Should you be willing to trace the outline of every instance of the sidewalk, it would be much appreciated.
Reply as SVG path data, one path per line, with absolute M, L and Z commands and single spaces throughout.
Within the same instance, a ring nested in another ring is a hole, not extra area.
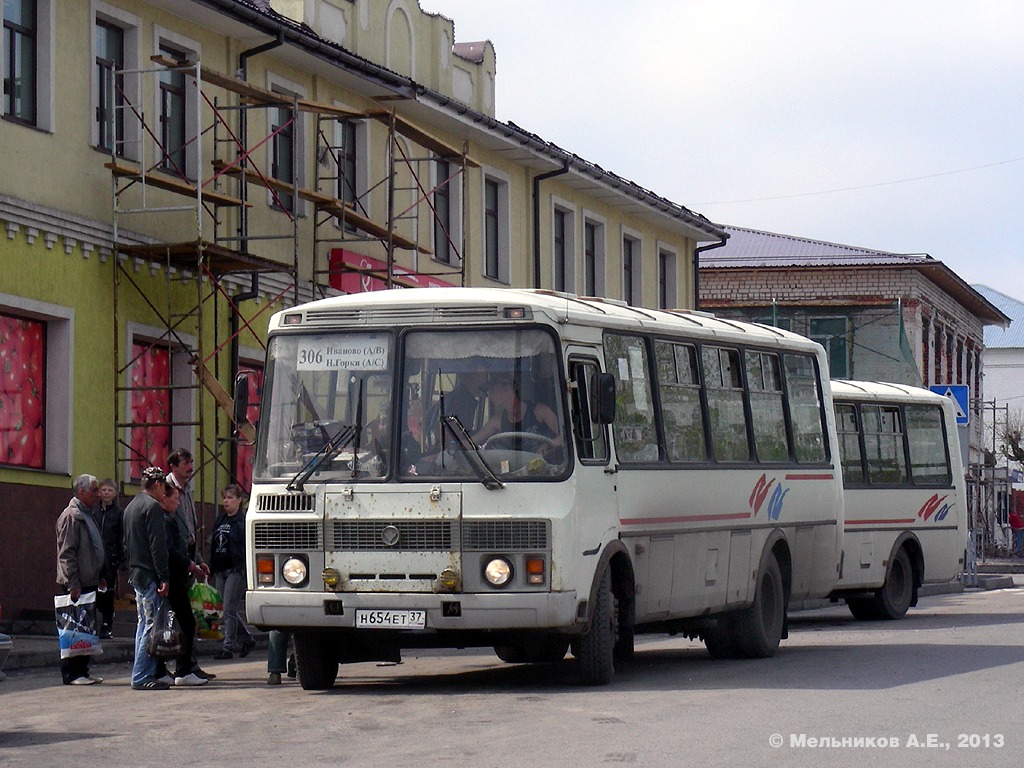
M 15 644 L 3 669 L 7 671 L 59 665 L 59 654 L 55 629 L 49 634 L 44 634 L 44 621 L 17 623 L 10 633 Z M 1024 558 L 991 559 L 979 564 L 979 587 L 966 587 L 956 581 L 938 585 L 927 585 L 918 592 L 922 596 L 927 596 L 1019 587 L 1024 587 Z M 115 614 L 114 639 L 102 641 L 104 654 L 93 657 L 91 665 L 131 662 L 133 658 L 136 617 L 134 609 L 121 608 Z M 220 640 L 200 639 L 197 643 L 197 651 L 200 657 L 210 657 L 221 648 Z M 793 603 L 789 609 L 795 611 L 827 607 L 833 604 L 825 599 Z M 257 644 L 253 652 L 258 657 L 267 650 L 267 633 L 252 630 Z M 26 625 L 19 634 L 19 624 Z
M 9 634 L 13 640 L 13 648 L 3 668 L 3 672 L 50 666 L 59 666 L 60 660 L 56 630 L 51 620 L 48 627 L 43 620 L 27 622 L 15 622 Z M 136 628 L 136 613 L 133 605 L 129 608 L 118 608 L 115 612 L 113 639 L 102 641 L 103 654 L 91 658 L 90 666 L 118 663 L 131 663 L 134 656 L 134 643 Z M 222 641 L 213 639 L 198 639 L 196 646 L 199 657 L 211 657 L 222 648 Z M 250 628 L 257 643 L 249 658 L 260 658 L 261 654 L 265 657 L 267 648 L 267 633 Z

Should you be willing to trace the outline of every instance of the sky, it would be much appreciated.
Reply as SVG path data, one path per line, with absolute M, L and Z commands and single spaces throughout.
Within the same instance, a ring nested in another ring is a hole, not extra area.
M 456 43 L 490 39 L 496 50 L 496 115 L 718 223 L 898 253 L 925 253 L 945 263 L 967 282 L 984 284 L 1024 301 L 1024 3 L 1012 0 L 618 0 L 419 0 L 422 9 L 454 20 Z

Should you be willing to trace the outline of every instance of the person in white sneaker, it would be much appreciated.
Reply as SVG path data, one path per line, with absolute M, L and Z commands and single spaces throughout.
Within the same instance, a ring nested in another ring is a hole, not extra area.
M 105 561 L 103 538 L 92 515 L 92 509 L 99 497 L 98 481 L 95 476 L 83 474 L 76 478 L 73 485 L 74 496 L 59 517 L 56 524 L 57 566 L 56 582 L 59 588 L 77 602 L 82 593 L 106 588 L 106 582 L 101 576 Z M 82 655 L 61 659 L 62 680 L 65 685 L 89 685 L 103 682 L 101 677 L 89 676 L 89 655 Z
M 166 534 L 170 575 L 168 599 L 182 630 L 183 642 L 181 654 L 177 657 L 174 678 L 174 686 L 199 686 L 207 683 L 209 679 L 196 675 L 192 670 L 192 653 L 195 636 L 196 624 L 188 595 L 188 590 L 191 577 L 203 574 L 201 568 L 189 558 L 187 539 L 183 536 L 176 517 L 181 494 L 175 486 L 168 484 L 163 502 L 165 514 Z

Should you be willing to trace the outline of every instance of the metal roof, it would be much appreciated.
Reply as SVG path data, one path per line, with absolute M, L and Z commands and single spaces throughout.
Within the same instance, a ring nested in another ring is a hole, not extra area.
M 701 268 L 823 266 L 846 265 L 897 265 L 939 263 L 926 254 L 901 254 L 769 232 L 729 226 L 724 226 L 729 238 L 725 245 L 702 254 L 700 264 Z
M 988 327 L 984 328 L 984 343 L 986 348 L 1024 348 L 1024 302 L 981 284 L 971 286 L 1012 320 L 1009 328 Z
M 986 325 L 992 325 L 1007 328 L 1012 319 L 985 296 L 973 288 L 942 262 L 925 253 L 903 254 L 730 226 L 723 226 L 729 237 L 724 246 L 701 253 L 699 270 L 822 268 L 833 267 L 855 269 L 914 269 L 945 292 Z

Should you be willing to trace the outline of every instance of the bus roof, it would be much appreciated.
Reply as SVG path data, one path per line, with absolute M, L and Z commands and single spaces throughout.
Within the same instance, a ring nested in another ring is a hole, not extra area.
M 438 322 L 473 324 L 508 321 L 504 310 L 527 306 L 535 316 L 543 314 L 550 322 L 561 325 L 565 323 L 625 330 L 673 333 L 685 332 L 698 337 L 727 339 L 735 343 L 752 343 L 766 345 L 805 346 L 809 350 L 821 347 L 808 339 L 780 328 L 719 318 L 709 313 L 682 309 L 662 310 L 631 306 L 620 300 L 582 296 L 545 290 L 502 288 L 457 288 L 428 287 L 409 289 L 394 289 L 345 295 L 318 300 L 276 313 L 270 320 L 270 330 L 285 327 L 284 316 L 301 314 L 301 319 L 287 326 L 307 328 L 392 324 L 425 325 Z
M 940 403 L 948 399 L 929 390 L 904 384 L 895 383 L 837 379 L 832 379 L 831 386 L 834 400 L 850 400 L 893 401 L 904 402 L 912 400 L 918 402 L 925 401 Z

